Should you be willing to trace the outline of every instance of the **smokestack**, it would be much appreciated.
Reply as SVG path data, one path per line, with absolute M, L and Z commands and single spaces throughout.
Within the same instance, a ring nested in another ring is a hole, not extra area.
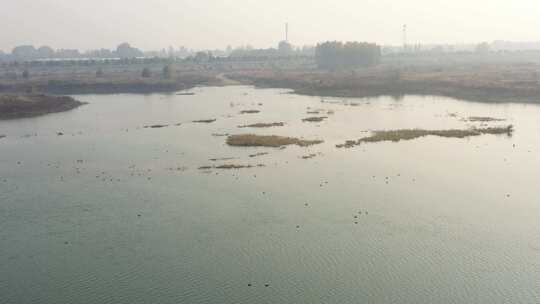
M 286 23 L 285 26 L 285 40 L 288 44 L 289 41 L 288 38 L 288 23 Z

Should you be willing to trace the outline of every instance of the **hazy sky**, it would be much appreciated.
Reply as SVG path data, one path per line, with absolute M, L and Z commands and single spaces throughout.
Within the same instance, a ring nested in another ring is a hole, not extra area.
M 401 26 L 406 23 L 409 29 L 409 42 L 432 43 L 459 43 L 487 41 L 500 39 L 518 41 L 540 41 L 540 0 L 319 0 L 95 0 L 0 0 L 0 49 L 10 51 L 14 46 L 24 44 L 49 45 L 55 48 L 77 48 L 81 49 L 112 48 L 125 41 L 145 50 L 184 45 L 191 48 L 221 48 L 249 44 L 259 48 L 273 46 L 284 37 L 284 22 L 290 22 L 290 40 L 295 45 L 311 44 L 325 40 L 352 40 L 371 41 L 383 44 L 402 44 Z

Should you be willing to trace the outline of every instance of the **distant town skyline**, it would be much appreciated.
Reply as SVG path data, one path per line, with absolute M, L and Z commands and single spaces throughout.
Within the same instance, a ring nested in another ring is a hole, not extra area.
M 3 2 L 0 12 L 0 49 L 7 53 L 19 45 L 49 46 L 57 48 L 88 50 L 104 48 L 113 49 L 122 41 L 144 50 L 158 50 L 163 48 L 184 46 L 195 49 L 223 49 L 228 45 L 236 46 L 249 45 L 259 48 L 275 47 L 279 41 L 284 39 L 284 24 L 289 22 L 289 41 L 296 45 L 313 45 L 320 41 L 333 40 L 346 40 L 369 41 L 384 45 L 401 45 L 403 41 L 402 26 L 407 23 L 407 39 L 409 43 L 435 44 L 444 43 L 456 44 L 498 40 L 519 41 L 540 41 L 540 18 L 540 3 L 532 0 L 504 1 L 500 0 L 454 1 L 418 0 L 403 1 L 391 0 L 343 0 L 338 2 L 325 0 L 298 0 L 294 1 L 276 0 L 270 2 L 241 0 L 230 1 L 204 0 L 156 0 L 152 1 L 136 0 L 117 0 L 113 1 L 97 0 L 19 0 Z

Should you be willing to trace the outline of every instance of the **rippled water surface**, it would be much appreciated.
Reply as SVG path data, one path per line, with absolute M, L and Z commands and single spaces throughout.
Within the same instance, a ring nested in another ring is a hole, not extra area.
M 350 99 L 297 96 L 281 90 L 259 90 L 247 87 L 197 88 L 194 96 L 164 95 L 87 95 L 75 97 L 90 104 L 72 111 L 36 118 L 0 122 L 0 160 L 0 303 L 437 303 L 540 303 L 540 107 L 535 105 L 474 103 L 436 97 Z M 440 129 L 478 127 L 482 125 L 461 120 L 469 116 L 489 116 L 507 120 L 487 123 L 491 126 L 514 124 L 513 137 L 488 135 L 464 139 L 428 137 L 406 142 L 365 144 L 351 149 L 338 149 L 334 145 L 369 135 L 368 130 L 413 128 Z M 326 140 L 323 144 L 305 148 L 235 148 L 225 145 L 226 137 L 213 135 L 243 133 L 271 134 Z M 198 170 L 202 166 L 225 164 L 266 166 L 237 170 Z M 286 126 L 266 129 L 241 129 L 236 126 L 257 123 L 285 122 Z M 302 122 L 314 109 L 324 109 L 328 119 L 319 123 Z M 210 124 L 190 123 L 202 119 L 218 119 Z M 238 114 L 243 110 L 261 110 L 259 114 Z M 154 124 L 171 125 L 164 128 L 142 128 Z M 213 158 L 234 158 L 213 162 Z M 316 154 L 309 160 L 301 157 Z

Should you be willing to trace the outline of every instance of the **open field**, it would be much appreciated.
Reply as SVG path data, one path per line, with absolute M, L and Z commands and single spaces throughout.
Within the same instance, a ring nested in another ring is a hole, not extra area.
M 27 79 L 20 77 L 16 77 L 16 73 L 9 77 L 9 73 L 4 73 L 4 78 L 0 77 L 0 93 L 21 93 L 36 92 L 48 94 L 104 94 L 127 93 L 160 93 L 175 92 L 192 88 L 196 86 L 218 86 L 223 84 L 223 80 L 217 77 L 217 73 L 200 71 L 184 71 L 165 78 L 156 66 L 149 77 L 142 77 L 141 71 L 125 65 L 125 69 L 118 67 L 114 70 L 98 76 L 95 69 L 85 68 L 78 70 L 67 69 L 61 70 L 51 70 L 44 68 L 33 74 Z
M 400 98 L 405 95 L 429 95 L 450 97 L 467 100 L 490 102 L 526 102 L 533 103 L 540 102 L 540 65 L 532 64 L 469 64 L 457 66 L 439 65 L 405 67 L 384 65 L 377 67 L 348 71 L 330 72 L 313 70 L 309 71 L 283 71 L 267 70 L 247 71 L 231 73 L 228 77 L 247 84 L 252 84 L 259 87 L 275 87 L 292 89 L 295 93 L 316 96 L 355 97 L 366 97 L 389 96 Z

